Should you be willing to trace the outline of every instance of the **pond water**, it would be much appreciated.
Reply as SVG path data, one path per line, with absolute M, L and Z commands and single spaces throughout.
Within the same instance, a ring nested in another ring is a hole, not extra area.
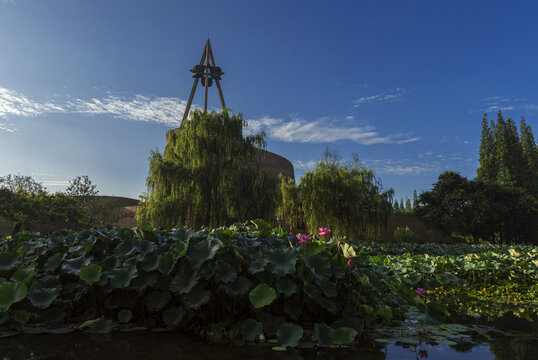
M 25 359 L 40 360 L 83 359 L 101 360 L 118 359 L 151 359 L 162 360 L 173 359 L 192 360 L 217 359 L 221 360 L 232 359 L 280 359 L 284 360 L 319 359 L 327 360 L 336 359 L 393 360 L 440 359 L 470 359 L 479 360 L 494 359 L 498 360 L 535 359 L 538 348 L 538 340 L 524 340 L 512 337 L 499 337 L 484 343 L 454 346 L 421 344 L 415 347 L 405 347 L 391 343 L 385 346 L 356 348 L 289 349 L 285 351 L 276 351 L 266 346 L 244 345 L 246 346 L 212 344 L 173 333 L 138 332 L 140 333 L 115 333 L 108 335 L 97 335 L 74 333 L 59 335 L 44 334 L 36 335 L 19 335 L 0 339 L 0 360 L 21 360 Z

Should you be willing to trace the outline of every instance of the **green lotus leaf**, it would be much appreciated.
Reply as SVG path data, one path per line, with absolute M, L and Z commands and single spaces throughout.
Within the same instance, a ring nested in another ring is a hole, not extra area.
M 91 265 L 81 268 L 80 273 L 80 279 L 84 281 L 85 281 L 86 284 L 91 285 L 96 282 L 100 280 L 102 273 L 102 269 L 100 265 L 96 264 L 91 264 Z
M 187 230 L 183 228 L 175 228 L 169 233 L 171 237 L 174 241 L 183 242 L 188 242 L 194 233 L 194 229 L 189 229 Z
M 177 260 L 174 254 L 171 251 L 166 253 L 160 257 L 159 262 L 157 268 L 161 273 L 165 275 L 169 275 L 172 271 L 174 267 L 176 260 Z
M 153 311 L 158 311 L 165 307 L 168 303 L 170 301 L 171 295 L 169 291 L 158 291 L 156 290 L 149 293 L 145 298 L 145 302 L 148 310 Z
M 37 270 L 35 266 L 36 265 L 33 265 L 26 268 L 21 269 L 17 270 L 11 278 L 12 281 L 17 282 L 22 282 L 26 284 L 36 275 Z
M 87 266 L 91 261 L 91 258 L 85 258 L 83 256 L 79 257 L 65 260 L 62 265 L 62 270 L 70 274 L 76 275 L 78 276 L 80 272 L 80 270 L 83 266 Z
M 67 327 L 63 327 L 61 328 L 47 329 L 49 334 L 65 334 L 70 333 L 75 331 L 75 329 L 71 327 L 72 328 Z
M 0 284 L 0 312 L 7 311 L 12 304 L 18 302 L 22 300 L 26 297 L 27 293 L 27 288 L 25 284 L 21 283 L 4 282 Z
M 268 251 L 266 256 L 269 267 L 273 274 L 280 276 L 284 276 L 287 274 L 294 274 L 297 257 L 298 256 L 296 250 L 293 248 L 276 248 L 276 249 Z
M 129 303 L 128 304 L 128 300 L 125 295 L 121 290 L 113 290 L 105 300 L 104 305 L 106 309 L 116 309 L 124 307 L 128 307 Z
M 260 308 L 266 306 L 270 304 L 277 298 L 277 294 L 275 289 L 264 283 L 261 283 L 252 290 L 250 291 L 249 295 L 249 299 L 252 305 L 256 308 Z
M 184 243 L 182 242 L 180 243 L 179 243 L 172 249 L 175 254 L 177 260 L 178 259 L 179 259 L 186 255 L 188 247 L 188 243 Z
M 217 263 L 216 267 L 215 280 L 217 282 L 223 282 L 227 283 L 235 281 L 237 277 L 237 273 L 235 269 L 230 265 L 222 261 Z
M 170 328 L 176 327 L 181 321 L 182 320 L 184 315 L 185 315 L 185 309 L 182 307 L 172 307 L 164 311 L 162 316 L 163 318 L 164 323 Z
M 59 252 L 50 256 L 45 263 L 43 267 L 43 269 L 47 272 L 54 272 L 58 267 L 61 263 L 65 257 L 65 253 Z
M 106 258 L 99 264 L 102 266 L 102 270 L 105 272 L 109 272 L 117 268 L 121 265 L 121 263 L 117 256 L 110 256 Z
M 235 281 L 228 283 L 223 284 L 222 287 L 229 296 L 235 296 L 242 295 L 247 293 L 250 287 L 251 283 L 247 278 L 243 277 L 237 277 Z
M 346 243 L 341 244 L 341 248 L 343 252 L 343 256 L 346 258 L 352 258 L 357 256 L 355 251 L 352 246 Z
M 328 279 L 323 281 L 318 280 L 317 283 L 322 290 L 325 295 L 329 298 L 333 298 L 337 297 L 338 293 L 338 291 L 337 286 L 335 282 Z
M 192 289 L 199 281 L 199 277 L 197 271 L 192 268 L 188 262 L 184 261 L 181 264 L 180 269 L 177 275 L 171 280 L 170 285 L 170 290 L 175 294 L 179 295 L 185 293 L 189 293 Z
M 30 314 L 28 311 L 22 310 L 17 310 L 12 312 L 12 319 L 22 324 L 24 324 L 28 322 L 30 318 Z
M 118 320 L 123 323 L 128 323 L 131 319 L 133 314 L 132 311 L 126 309 L 122 309 L 118 314 Z
M 306 295 L 313 299 L 315 299 L 321 295 L 322 294 L 322 290 L 317 286 L 315 284 L 309 283 L 305 286 L 304 286 L 303 290 Z
M 155 231 L 151 226 L 145 225 L 143 226 L 139 226 L 134 230 L 136 235 L 145 240 L 154 242 L 157 241 L 157 234 L 156 236 Z
M 91 333 L 96 334 L 107 334 L 111 332 L 114 327 L 114 323 L 110 320 L 102 319 L 98 319 L 97 321 L 92 324 L 90 329 Z
M 50 307 L 42 313 L 42 317 L 43 321 L 47 324 L 56 324 L 61 323 L 64 318 L 66 314 L 63 310 L 57 307 Z
M 208 302 L 212 293 L 204 289 L 202 285 L 198 285 L 191 290 L 188 294 L 183 294 L 183 299 L 185 306 L 189 309 L 196 309 Z
M 13 252 L 9 253 L 0 253 L 0 271 L 3 271 L 10 270 L 18 265 L 20 261 L 20 257 L 18 253 L 16 252 Z
M 190 247 L 190 251 L 188 257 L 188 259 L 192 266 L 196 269 L 198 268 L 206 261 L 213 258 L 221 246 L 219 240 L 215 239 L 209 239 L 207 238 L 203 240 Z
M 144 256 L 144 260 L 142 261 L 140 265 L 143 270 L 148 272 L 157 269 L 157 268 L 159 264 L 160 256 L 156 253 L 158 252 L 151 252 Z
M 27 295 L 32 304 L 36 307 L 43 309 L 49 307 L 52 302 L 57 298 L 60 293 L 62 289 L 62 285 L 57 278 L 47 276 L 38 280 L 35 288 L 30 288 Z
M 128 237 L 123 240 L 114 250 L 114 254 L 119 257 L 124 257 L 130 255 L 134 250 L 134 240 L 132 237 Z
M 331 274 L 331 265 L 329 259 L 323 254 L 318 254 L 307 256 L 305 259 L 305 263 L 310 269 L 314 274 L 316 278 L 322 280 L 326 280 L 330 278 Z
M 146 255 L 152 252 L 157 248 L 157 244 L 153 242 L 145 240 L 140 239 L 136 239 L 134 245 L 136 250 L 141 253 L 141 254 Z
M 292 295 L 297 291 L 297 287 L 296 283 L 292 280 L 288 278 L 280 278 L 277 282 L 277 290 L 279 293 L 283 293 L 286 297 L 288 297 Z
M 244 340 L 252 342 L 255 341 L 256 337 L 262 334 L 263 332 L 263 324 L 253 319 L 248 319 L 244 321 L 243 321 L 240 327 L 240 332 Z
M 262 258 L 258 259 L 257 259 L 251 262 L 248 269 L 248 272 L 253 275 L 260 272 L 264 270 L 267 264 L 266 259 Z
M 136 267 L 128 267 L 126 268 L 121 268 L 113 270 L 109 275 L 110 279 L 110 283 L 112 288 L 124 288 L 128 286 L 133 278 L 137 277 L 137 271 Z
M 392 308 L 390 306 L 386 305 L 385 305 L 375 313 L 385 322 L 388 323 L 392 320 L 393 316 Z
M 317 340 L 320 346 L 328 346 L 333 345 L 333 329 L 326 324 L 324 323 L 317 323 L 319 324 L 315 324 L 315 332 L 314 336 Z
M 335 345 L 348 345 L 352 343 L 358 333 L 356 329 L 344 327 L 339 327 L 341 328 L 333 329 L 332 334 L 332 343 Z
M 143 292 L 146 287 L 151 286 L 156 283 L 159 278 L 159 274 L 152 272 L 149 273 L 144 271 L 139 271 L 137 277 L 134 278 L 131 282 L 130 287 L 141 292 L 142 290 Z
M 278 344 L 283 347 L 296 347 L 300 341 L 303 336 L 304 332 L 301 326 L 295 324 L 289 323 L 284 323 L 278 328 L 277 332 L 277 336 Z

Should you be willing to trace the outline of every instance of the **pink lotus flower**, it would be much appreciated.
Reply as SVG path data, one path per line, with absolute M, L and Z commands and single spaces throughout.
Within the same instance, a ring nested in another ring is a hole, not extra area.
M 418 288 L 414 291 L 419 295 L 425 295 L 426 293 L 426 292 L 424 288 Z
M 351 267 L 355 264 L 353 260 L 351 259 L 349 259 L 347 263 L 348 266 Z
M 307 244 L 311 242 L 311 238 L 310 235 L 300 234 L 298 234 L 297 237 L 298 243 L 301 244 Z
M 340 241 L 338 241 L 337 246 L 341 246 L 342 244 L 342 242 Z
M 294 233 L 293 232 L 289 232 L 289 236 L 294 236 Z
M 322 237 L 327 236 L 331 234 L 331 230 L 327 228 L 323 228 L 319 227 L 318 230 L 318 235 Z

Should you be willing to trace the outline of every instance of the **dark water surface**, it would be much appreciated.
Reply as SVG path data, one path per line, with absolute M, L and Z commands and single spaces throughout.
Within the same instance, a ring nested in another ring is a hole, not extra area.
M 391 343 L 386 346 L 358 348 L 325 348 L 278 351 L 272 350 L 271 346 L 259 346 L 249 345 L 241 346 L 212 344 L 173 333 L 162 333 L 144 332 L 142 333 L 115 333 L 108 335 L 96 335 L 76 333 L 61 335 L 42 334 L 38 335 L 19 335 L 0 339 L 0 360 L 13 360 L 32 359 L 39 360 L 74 359 L 110 360 L 125 359 L 153 359 L 158 360 L 177 359 L 192 360 L 215 359 L 223 360 L 230 359 L 288 359 L 292 360 L 311 359 L 329 360 L 334 359 L 397 360 L 436 359 L 442 360 L 455 359 L 474 359 L 479 360 L 494 359 L 499 360 L 538 359 L 538 341 L 525 341 L 511 337 L 500 338 L 479 344 L 459 345 L 454 346 L 421 344 L 415 347 L 404 347 Z

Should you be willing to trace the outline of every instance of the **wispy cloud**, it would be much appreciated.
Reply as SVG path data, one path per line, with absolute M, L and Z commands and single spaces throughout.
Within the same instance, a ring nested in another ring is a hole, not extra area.
M 314 121 L 308 121 L 301 119 L 293 119 L 287 122 L 283 119 L 267 117 L 268 116 L 253 120 L 248 120 L 248 128 L 252 134 L 263 129 L 271 139 L 285 142 L 304 143 L 335 143 L 345 141 L 351 141 L 362 145 L 385 144 L 402 144 L 417 141 L 421 138 L 415 137 L 410 137 L 405 134 L 395 134 L 383 136 L 376 132 L 374 127 L 368 125 L 364 126 L 344 126 L 337 122 L 333 122 L 326 119 L 321 119 Z
M 402 97 L 403 93 L 403 89 L 399 88 L 395 88 L 384 93 L 367 96 L 358 98 L 353 101 L 354 107 L 356 108 L 362 105 L 370 103 L 378 103 L 390 101 L 398 99 Z
M 41 115 L 45 113 L 60 112 L 65 112 L 65 109 L 58 105 L 46 101 L 44 102 L 36 101 L 16 91 L 0 87 L 0 118 L 6 119 L 11 115 L 15 116 L 30 117 Z
M 172 127 L 179 126 L 186 107 L 186 100 L 170 97 L 151 97 L 140 95 L 129 97 L 123 97 L 112 95 L 99 99 L 95 98 L 89 100 L 77 99 L 63 103 L 58 103 L 30 98 L 19 92 L 9 89 L 0 87 L 0 119 L 7 119 L 12 116 L 19 117 L 33 117 L 53 113 L 75 113 L 87 115 L 108 115 L 126 120 L 156 122 Z M 11 122 L 1 122 L 0 130 L 12 132 L 16 131 L 15 125 Z
M 147 96 L 139 95 L 135 95 L 134 98 L 124 98 L 117 96 L 111 96 L 101 99 L 94 98 L 89 100 L 78 99 L 65 105 L 68 111 L 78 113 L 90 115 L 99 115 L 104 114 L 111 115 L 118 118 L 129 120 L 152 122 L 160 123 L 172 127 L 178 127 L 185 111 L 187 102 L 178 98 L 166 97 L 159 97 L 151 98 Z
M 484 103 L 483 110 L 487 112 L 492 111 L 527 110 L 534 110 L 538 109 L 538 106 L 526 103 L 527 99 L 522 97 L 516 96 L 491 96 L 484 99 Z M 474 112 L 479 112 L 477 111 L 471 111 Z
M 67 180 L 50 180 L 46 181 L 42 181 L 41 184 L 46 187 L 68 187 L 70 184 L 71 183 Z

